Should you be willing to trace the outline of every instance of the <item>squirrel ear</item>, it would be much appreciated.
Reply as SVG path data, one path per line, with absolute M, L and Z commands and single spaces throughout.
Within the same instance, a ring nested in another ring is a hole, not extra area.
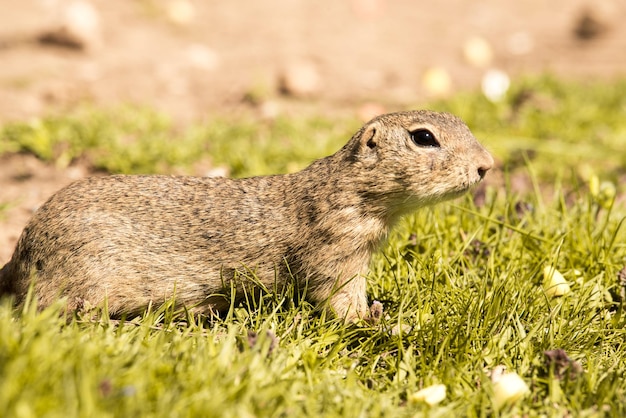
M 360 135 L 357 143 L 358 151 L 354 154 L 359 156 L 358 158 L 360 162 L 368 166 L 373 166 L 378 161 L 379 155 L 378 151 L 379 143 L 379 127 L 377 123 L 372 123 L 364 128 Z
M 361 141 L 362 146 L 366 146 L 370 149 L 374 149 L 378 146 L 377 129 L 376 124 L 371 124 L 364 130 L 361 136 Z

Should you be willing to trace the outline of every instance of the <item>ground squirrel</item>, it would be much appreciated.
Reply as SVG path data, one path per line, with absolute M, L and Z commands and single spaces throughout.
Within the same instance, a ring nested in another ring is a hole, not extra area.
M 292 279 L 312 304 L 329 308 L 335 315 L 352 321 L 367 316 L 366 277 L 370 257 L 400 217 L 423 206 L 458 196 L 480 181 L 493 164 L 493 157 L 481 146 L 464 123 L 453 115 L 428 111 L 408 111 L 378 116 L 363 126 L 342 149 L 297 173 L 237 179 L 150 175 L 116 175 L 79 180 L 53 195 L 34 215 L 22 233 L 11 260 L 0 271 L 0 293 L 14 293 L 18 303 L 23 300 L 33 279 L 38 306 L 43 307 L 64 296 L 70 309 L 100 305 L 106 301 L 110 315 L 141 314 L 149 304 L 161 304 L 175 293 L 175 301 L 195 313 L 209 314 L 229 309 L 230 295 L 240 299 L 246 282 L 276 290 Z

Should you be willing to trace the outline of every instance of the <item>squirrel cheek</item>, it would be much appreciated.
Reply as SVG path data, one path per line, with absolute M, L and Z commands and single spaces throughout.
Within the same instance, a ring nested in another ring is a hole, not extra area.
M 429 165 L 428 163 L 429 171 L 431 172 L 435 172 L 439 171 L 439 167 L 440 165 L 437 161 L 435 157 L 436 156 L 431 155 L 429 159 Z
M 441 177 L 447 177 L 452 174 L 456 171 L 455 166 L 451 164 L 451 160 L 441 155 L 431 155 L 429 162 L 429 169 L 431 173 L 436 176 Z

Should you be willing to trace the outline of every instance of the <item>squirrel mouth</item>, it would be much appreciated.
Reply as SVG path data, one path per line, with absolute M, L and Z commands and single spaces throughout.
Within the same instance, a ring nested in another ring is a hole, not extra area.
M 470 182 L 460 184 L 458 188 L 454 189 L 447 193 L 446 194 L 446 199 L 453 199 L 461 196 L 465 194 L 476 187 L 480 183 L 482 179 L 478 179 L 480 180 L 474 181 L 475 182 L 469 181 Z

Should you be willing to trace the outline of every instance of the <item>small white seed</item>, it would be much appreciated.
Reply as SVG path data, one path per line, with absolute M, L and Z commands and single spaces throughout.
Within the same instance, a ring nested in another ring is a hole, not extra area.
M 510 79 L 507 73 L 501 70 L 495 69 L 489 69 L 484 75 L 482 79 L 481 86 L 483 94 L 492 102 L 497 102 L 503 99 L 510 86 Z
M 520 399 L 529 392 L 529 388 L 523 379 L 516 373 L 509 372 L 502 375 L 493 386 L 493 403 L 495 408 L 499 409 L 508 404 L 511 404 Z
M 444 96 L 450 93 L 452 89 L 452 80 L 450 75 L 446 69 L 441 67 L 431 67 L 424 72 L 422 79 L 423 86 L 430 95 L 438 97 Z
M 559 297 L 564 295 L 570 292 L 571 290 L 569 285 L 561 273 L 551 266 L 546 266 L 543 271 L 544 278 L 543 285 L 543 289 L 547 296 L 552 297 Z
M 446 386 L 442 384 L 436 384 L 424 388 L 408 396 L 408 401 L 412 403 L 418 403 L 422 402 L 432 406 L 439 403 L 445 399 L 446 395 Z
M 493 50 L 490 43 L 486 39 L 479 36 L 473 36 L 466 40 L 463 46 L 463 54 L 466 61 L 473 66 L 479 68 L 484 68 L 489 66 L 493 60 Z

